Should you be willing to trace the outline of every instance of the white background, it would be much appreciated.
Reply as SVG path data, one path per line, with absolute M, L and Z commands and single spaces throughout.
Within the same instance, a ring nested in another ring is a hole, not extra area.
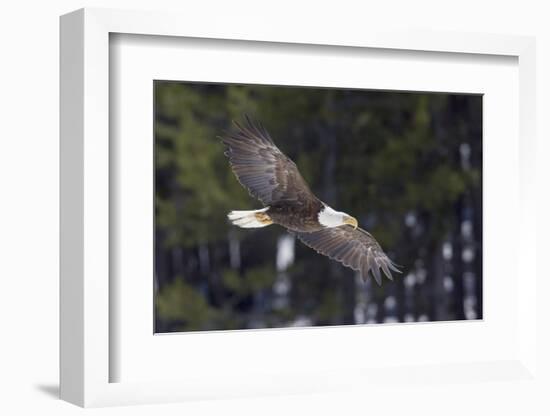
M 83 410 L 55 399 L 58 380 L 58 50 L 58 15 L 85 6 L 177 10 L 204 16 L 206 23 L 208 14 L 226 15 L 246 13 L 259 19 L 275 19 L 284 25 L 286 20 L 302 22 L 305 31 L 309 20 L 327 20 L 327 30 L 338 30 L 339 25 L 363 27 L 371 22 L 387 21 L 389 27 L 430 27 L 434 29 L 534 35 L 538 35 L 538 157 L 540 202 L 539 207 L 539 256 L 541 268 L 548 254 L 548 244 L 542 237 L 549 229 L 546 213 L 550 212 L 548 195 L 549 171 L 548 165 L 550 132 L 546 115 L 550 114 L 550 47 L 549 14 L 544 7 L 545 2 L 525 1 L 424 1 L 328 2 L 333 8 L 323 7 L 324 2 L 270 2 L 270 6 L 259 9 L 260 2 L 229 1 L 216 3 L 203 0 L 192 5 L 182 1 L 69 1 L 53 0 L 48 2 L 22 1 L 4 4 L 0 14 L 1 64 L 0 114 L 1 124 L 0 176 L 2 183 L 2 200 L 0 218 L 2 286 L 0 292 L 0 315 L 2 319 L 2 339 L 0 350 L 0 414 L 77 414 Z M 480 386 L 437 385 L 397 390 L 389 384 L 383 394 L 374 397 L 369 391 L 302 396 L 220 401 L 91 410 L 100 414 L 245 414 L 333 414 L 337 413 L 422 414 L 550 414 L 549 385 L 533 390 L 528 383 L 518 385 L 502 382 Z M 548 322 L 540 322 L 538 331 L 543 342 L 539 357 L 540 367 L 545 377 L 550 376 Z M 549 316 L 549 304 L 540 302 L 539 307 L 541 318 Z M 545 279 L 538 287 L 539 293 L 549 293 L 549 284 Z M 512 236 L 512 250 L 514 222 L 503 225 Z

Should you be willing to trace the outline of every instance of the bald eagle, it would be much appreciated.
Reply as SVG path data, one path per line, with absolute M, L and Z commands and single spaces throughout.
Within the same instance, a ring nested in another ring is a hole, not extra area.
M 231 211 L 227 217 L 233 224 L 243 228 L 259 228 L 274 224 L 282 225 L 305 244 L 319 253 L 337 261 L 350 268 L 360 272 L 362 279 L 366 281 L 369 270 L 380 286 L 382 279 L 380 269 L 392 281 L 391 270 L 399 272 L 395 264 L 391 261 L 371 234 L 359 227 L 356 219 L 348 214 L 334 210 L 315 196 L 299 172 L 295 163 L 278 149 L 267 131 L 258 123 L 254 123 L 247 115 L 244 125 L 234 121 L 236 129 L 220 138 L 225 146 L 225 154 L 236 177 L 243 187 L 265 207 L 257 210 Z

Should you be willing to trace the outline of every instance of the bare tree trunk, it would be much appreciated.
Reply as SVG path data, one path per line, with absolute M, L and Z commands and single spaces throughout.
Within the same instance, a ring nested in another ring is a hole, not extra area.
M 241 264 L 241 260 L 240 241 L 236 236 L 235 230 L 231 229 L 228 236 L 229 254 L 230 260 L 230 264 L 231 268 L 235 269 L 239 269 Z
M 210 272 L 210 253 L 209 248 L 207 243 L 201 243 L 199 246 L 199 251 L 198 249 L 199 257 L 199 265 L 201 274 L 206 275 Z
M 287 307 L 290 303 L 289 295 L 292 287 L 292 283 L 289 275 L 287 269 L 294 264 L 295 256 L 295 236 L 291 234 L 282 234 L 278 239 L 277 243 L 276 258 L 276 264 L 277 276 L 273 288 L 273 301 L 272 299 L 273 308 L 279 310 Z

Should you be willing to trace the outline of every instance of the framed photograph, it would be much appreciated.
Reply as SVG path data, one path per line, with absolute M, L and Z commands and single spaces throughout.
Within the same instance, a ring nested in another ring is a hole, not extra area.
M 428 383 L 536 382 L 535 265 L 528 259 L 534 245 L 533 190 L 529 180 L 534 168 L 534 39 L 518 36 L 414 32 L 392 33 L 370 29 L 359 35 L 345 32 L 329 35 L 315 25 L 307 35 L 291 27 L 284 31 L 268 26 L 234 35 L 228 22 L 208 29 L 186 17 L 157 13 L 85 9 L 61 17 L 61 398 L 84 407 L 347 390 L 381 389 L 398 379 L 401 387 Z M 514 217 L 514 251 L 503 234 Z

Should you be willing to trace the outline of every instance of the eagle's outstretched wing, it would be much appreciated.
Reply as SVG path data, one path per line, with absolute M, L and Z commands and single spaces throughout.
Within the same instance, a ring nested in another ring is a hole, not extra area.
M 225 153 L 229 158 L 232 169 L 240 183 L 248 190 L 250 194 L 258 199 L 266 206 L 278 201 L 296 201 L 305 198 L 309 199 L 316 198 L 301 175 L 294 162 L 281 152 L 273 142 L 269 134 L 261 125 L 253 123 L 247 115 L 245 126 L 235 122 L 237 131 L 224 135 L 221 139 L 226 147 Z
M 327 228 L 317 232 L 307 233 L 295 233 L 298 238 L 305 244 L 319 253 L 329 257 L 340 262 L 346 266 L 360 272 L 363 279 L 365 281 L 370 270 L 376 281 L 380 285 L 382 280 L 380 270 L 380 268 L 390 280 L 393 280 L 392 275 L 390 270 L 400 272 L 395 265 L 382 250 L 380 246 L 371 234 L 360 228 L 354 229 L 351 225 L 339 226 L 341 227 Z

